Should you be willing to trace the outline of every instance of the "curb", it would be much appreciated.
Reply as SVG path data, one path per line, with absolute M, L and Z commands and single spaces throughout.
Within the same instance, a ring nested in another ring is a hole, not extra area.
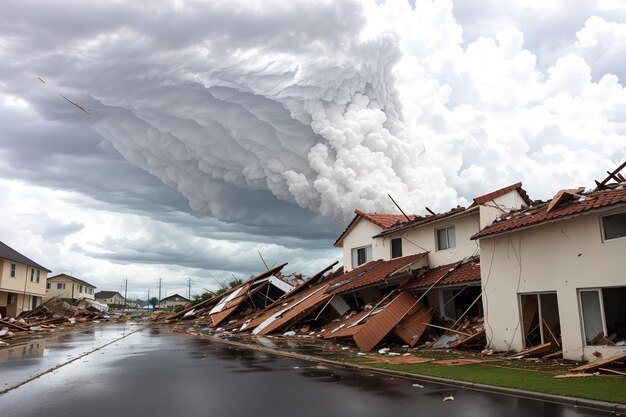
M 399 377 L 406 379 L 419 380 L 491 393 L 495 393 L 523 398 L 538 400 L 577 407 L 606 411 L 616 415 L 626 414 L 626 404 L 622 404 L 572 397 L 529 391 L 517 389 L 463 381 L 393 370 L 383 369 L 360 364 L 353 364 L 325 358 L 280 350 L 261 346 L 251 345 L 245 343 L 224 339 L 209 335 L 192 333 L 187 334 L 210 340 L 215 342 L 276 355 L 309 361 L 326 363 L 339 367 L 366 371 L 378 374 Z

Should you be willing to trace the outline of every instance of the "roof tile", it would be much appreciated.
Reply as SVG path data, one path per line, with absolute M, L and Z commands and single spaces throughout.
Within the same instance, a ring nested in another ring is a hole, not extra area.
M 477 256 L 470 259 L 446 275 L 441 281 L 437 282 L 442 276 L 455 267 L 459 263 L 454 263 L 441 266 L 427 270 L 424 274 L 413 282 L 407 285 L 406 288 L 416 289 L 429 287 L 434 284 L 437 283 L 437 286 L 442 286 L 459 284 L 479 281 L 481 280 L 480 269 L 480 264 L 479 257 Z
M 517 190 L 520 195 L 528 205 L 532 204 L 532 200 L 528 196 L 526 191 L 522 187 L 522 183 L 518 182 L 509 186 L 499 189 L 473 199 L 476 205 L 480 205 L 513 191 Z
M 367 263 L 344 274 L 335 281 L 331 286 L 328 292 L 332 294 L 339 294 L 353 291 L 357 289 L 376 284 L 385 280 L 392 274 L 397 271 L 412 264 L 417 261 L 425 257 L 428 253 L 419 253 L 419 254 L 398 258 L 388 261 L 384 261 L 381 259 Z
M 547 212 L 548 203 L 541 203 L 540 205 L 508 214 L 501 220 L 495 222 L 474 235 L 470 239 L 477 239 L 497 234 L 508 232 L 522 228 L 533 226 L 552 221 L 557 221 L 570 216 L 580 214 L 592 210 L 611 206 L 622 203 L 626 203 L 626 188 L 622 185 L 615 188 L 599 190 L 595 190 L 584 194 L 582 198 L 568 203 L 564 203 Z

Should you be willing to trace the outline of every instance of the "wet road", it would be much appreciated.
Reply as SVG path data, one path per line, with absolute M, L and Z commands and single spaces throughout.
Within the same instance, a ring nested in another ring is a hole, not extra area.
M 221 417 L 250 415 L 279 417 L 316 416 L 377 416 L 423 416 L 436 417 L 440 412 L 447 416 L 538 416 L 557 417 L 605 415 L 609 413 L 495 394 L 490 394 L 425 382 L 405 380 L 347 369 L 331 367 L 170 333 L 162 330 L 146 328 L 102 348 L 0 396 L 0 416 L 94 417 L 129 416 L 215 416 Z M 19 368 L 22 361 L 24 369 L 35 370 L 27 355 L 26 359 L 0 359 L 0 382 L 4 380 L 5 370 Z M 114 334 L 131 329 L 111 329 L 110 340 L 115 340 Z M 446 395 L 454 395 L 454 401 L 441 401 Z M 424 388 L 413 387 L 412 383 L 420 383 Z

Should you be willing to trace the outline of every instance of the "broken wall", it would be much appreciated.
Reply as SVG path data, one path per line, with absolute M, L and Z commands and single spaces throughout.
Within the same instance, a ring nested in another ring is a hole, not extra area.
M 626 347 L 586 346 L 583 336 L 582 319 L 580 313 L 578 290 L 589 288 L 626 286 L 625 269 L 626 239 L 616 239 L 604 242 L 602 238 L 600 216 L 623 212 L 623 208 L 592 213 L 566 220 L 540 225 L 527 229 L 480 240 L 482 266 L 490 264 L 490 268 L 482 268 L 483 304 L 485 315 L 488 344 L 491 348 L 502 351 L 524 349 L 519 294 L 526 293 L 556 292 L 559 310 L 563 355 L 567 359 L 579 360 L 583 357 L 588 360 L 594 359 L 592 352 L 597 351 L 609 356 L 625 351 Z

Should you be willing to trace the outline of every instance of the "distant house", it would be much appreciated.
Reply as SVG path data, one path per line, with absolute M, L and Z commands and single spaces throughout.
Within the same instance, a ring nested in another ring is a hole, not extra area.
M 123 305 L 125 301 L 124 297 L 118 292 L 114 291 L 100 291 L 95 293 L 95 297 L 96 301 L 109 305 L 109 306 L 114 305 Z
M 46 294 L 46 278 L 50 270 L 33 261 L 2 242 L 0 242 L 0 314 L 4 317 L 15 317 L 23 311 L 29 310 L 40 304 L 42 299 Z
M 188 299 L 184 297 L 177 294 L 175 294 L 165 298 L 160 301 L 160 307 L 166 309 L 174 309 L 178 306 L 182 306 L 186 305 L 189 301 Z
M 626 229 L 626 183 L 606 185 L 606 180 L 597 189 L 584 193 L 582 189 L 560 191 L 550 202 L 543 202 L 507 215 L 487 226 L 472 237 L 480 242 L 482 264 L 490 266 L 481 270 L 487 341 L 490 347 L 502 351 L 522 349 L 550 342 L 563 351 L 563 358 L 575 360 L 593 360 L 598 352 L 606 357 L 626 351 Z
M 83 280 L 76 278 L 66 274 L 59 274 L 47 279 L 46 290 L 46 298 L 58 297 L 69 300 L 75 300 L 85 298 L 93 300 L 96 287 Z

